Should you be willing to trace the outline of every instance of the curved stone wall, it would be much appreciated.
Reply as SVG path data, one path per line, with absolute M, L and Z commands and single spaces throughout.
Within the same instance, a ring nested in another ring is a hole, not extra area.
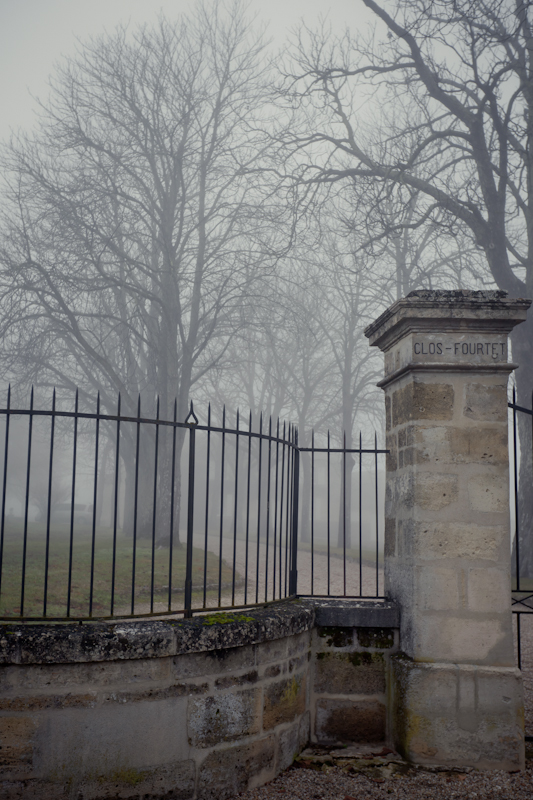
M 0 637 L 0 753 L 2 797 L 62 799 L 167 797 L 178 798 L 222 798 L 269 780 L 288 765 L 309 739 L 309 657 L 315 613 L 313 607 L 294 602 L 230 614 L 214 614 L 187 620 L 45 625 L 2 625 Z

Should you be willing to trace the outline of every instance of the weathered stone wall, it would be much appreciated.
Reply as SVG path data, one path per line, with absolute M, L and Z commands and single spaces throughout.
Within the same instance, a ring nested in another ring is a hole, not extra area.
M 311 740 L 318 743 L 330 744 L 340 742 L 384 742 L 387 738 L 386 720 L 387 688 L 387 678 L 390 655 L 397 651 L 399 643 L 399 631 L 389 627 L 346 627 L 342 626 L 326 627 L 319 626 L 313 630 L 311 716 Z
M 363 738 L 366 724 L 371 738 L 384 738 L 384 660 L 394 633 L 356 630 L 356 624 L 397 624 L 397 611 L 389 606 L 361 609 L 359 614 L 322 614 L 310 603 L 291 602 L 259 610 L 164 622 L 126 622 L 114 624 L 52 625 L 3 625 L 0 634 L 0 797 L 93 800 L 97 798 L 222 798 L 268 781 L 289 765 L 310 738 L 312 711 L 315 739 L 342 741 L 353 734 Z M 320 624 L 343 623 L 313 631 L 317 617 Z M 341 728 L 345 711 L 352 727 Z
M 531 301 L 506 297 L 502 291 L 417 291 L 394 303 L 366 332 L 371 342 L 385 353 L 385 377 L 380 383 L 385 393 L 388 456 L 385 519 L 385 593 L 401 607 L 401 653 L 391 658 L 390 732 L 395 745 L 407 758 L 417 763 L 497 769 L 518 769 L 524 766 L 523 700 L 521 675 L 514 665 L 511 617 L 507 379 L 516 365 L 508 362 L 507 336 L 525 317 Z

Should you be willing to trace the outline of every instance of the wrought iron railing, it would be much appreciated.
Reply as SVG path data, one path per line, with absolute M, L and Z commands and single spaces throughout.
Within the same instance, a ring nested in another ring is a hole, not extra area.
M 512 562 L 513 574 L 512 599 L 512 610 L 516 617 L 517 637 L 517 654 L 518 666 L 522 668 L 522 615 L 533 614 L 533 505 L 532 501 L 533 449 L 533 395 L 531 409 L 516 403 L 516 389 L 513 387 L 512 401 L 507 404 L 512 413 L 512 439 L 511 482 L 513 493 L 512 511 L 514 526 Z M 530 446 L 526 446 L 529 440 Z
M 192 407 L 184 422 L 178 422 L 176 402 L 171 419 L 162 419 L 158 400 L 152 416 L 143 416 L 140 397 L 134 413 L 123 414 L 119 395 L 116 414 L 103 413 L 98 395 L 95 412 L 81 411 L 77 392 L 73 410 L 58 409 L 55 392 L 49 409 L 35 408 L 33 390 L 28 408 L 12 408 L 10 391 L 0 414 L 4 416 L 0 537 L 0 620 L 82 620 L 205 612 L 274 602 L 298 595 L 358 597 L 383 597 L 382 536 L 383 473 L 378 468 L 378 456 L 388 451 L 374 448 L 353 447 L 332 447 L 329 433 L 323 447 L 316 446 L 314 433 L 309 447 L 300 447 L 296 426 L 249 416 L 243 427 L 238 411 L 234 428 L 228 424 L 225 409 L 217 426 L 208 407 L 206 425 L 201 424 Z

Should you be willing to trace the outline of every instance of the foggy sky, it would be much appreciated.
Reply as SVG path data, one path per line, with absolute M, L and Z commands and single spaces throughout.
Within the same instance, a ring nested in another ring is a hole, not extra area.
M 75 53 L 77 37 L 81 40 L 104 31 L 112 31 L 118 23 L 130 22 L 134 27 L 139 24 L 156 22 L 160 10 L 171 19 L 194 7 L 194 0 L 75 0 L 0 0 L 0 141 L 8 138 L 12 129 L 31 127 L 34 116 L 35 102 L 31 95 L 46 98 L 48 77 L 61 57 Z M 250 11 L 258 13 L 258 18 L 269 23 L 268 32 L 280 46 L 287 32 L 303 18 L 308 25 L 313 26 L 326 14 L 334 30 L 340 32 L 347 25 L 353 30 L 366 24 L 373 17 L 360 0 L 254 0 L 250 0 Z

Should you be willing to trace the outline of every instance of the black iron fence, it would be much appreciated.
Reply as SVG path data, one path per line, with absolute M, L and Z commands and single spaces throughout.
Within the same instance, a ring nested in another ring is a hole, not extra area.
M 514 528 L 512 540 L 512 609 L 516 622 L 517 665 L 522 669 L 524 645 L 527 651 L 526 655 L 529 661 L 533 655 L 533 616 L 533 590 L 533 498 L 532 494 L 533 484 L 533 395 L 531 409 L 516 403 L 516 390 L 513 389 L 512 402 L 507 403 L 512 415 L 511 468 L 511 480 L 513 500 L 512 513 Z M 524 614 L 528 619 L 528 628 L 524 635 L 522 620 Z
M 237 412 L 234 426 L 227 421 L 225 409 L 216 425 L 210 407 L 203 425 L 191 406 L 186 421 L 178 422 L 176 403 L 170 420 L 162 417 L 158 400 L 152 415 L 143 415 L 140 397 L 133 413 L 123 413 L 119 395 L 116 413 L 102 413 L 99 395 L 94 412 L 81 410 L 77 393 L 72 411 L 58 408 L 55 391 L 50 409 L 35 408 L 33 390 L 28 408 L 13 408 L 9 391 L 6 406 L 0 410 L 5 420 L 0 446 L 2 454 L 2 491 L 0 533 L 0 619 L 42 620 L 87 619 L 197 613 L 273 602 L 298 595 L 358 597 L 383 597 L 382 542 L 382 507 L 384 474 L 379 465 L 382 448 L 364 448 L 361 435 L 357 447 L 332 447 L 330 436 L 318 447 L 313 433 L 309 446 L 300 446 L 296 426 L 249 416 L 244 423 Z

